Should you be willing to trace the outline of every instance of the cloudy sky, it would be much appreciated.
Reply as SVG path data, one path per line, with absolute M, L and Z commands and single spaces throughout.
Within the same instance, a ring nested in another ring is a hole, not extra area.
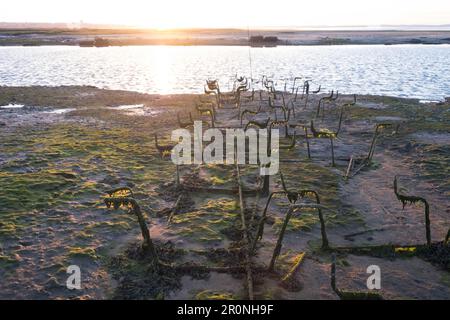
M 338 0 L 228 0 L 224 1 L 208 0 L 106 0 L 1 0 L 0 5 L 0 22 L 61 22 L 74 23 L 82 21 L 87 23 L 114 24 L 156 28 L 217 27 L 273 27 L 322 26 L 388 25 L 424 24 L 431 25 L 450 24 L 450 0 Z

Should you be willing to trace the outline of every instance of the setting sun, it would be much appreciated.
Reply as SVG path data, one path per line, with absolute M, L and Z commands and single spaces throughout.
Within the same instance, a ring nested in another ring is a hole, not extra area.
M 261 0 L 256 2 L 236 0 L 218 2 L 214 1 L 194 0 L 189 1 L 181 0 L 150 1 L 140 0 L 87 0 L 69 1 L 47 0 L 36 1 L 26 0 L 2 1 L 0 16 L 0 22 L 55 22 L 76 23 L 80 22 L 122 25 L 161 29 L 203 27 L 201 28 L 254 27 L 336 26 L 374 25 L 393 24 L 429 24 L 436 25 L 449 23 L 450 11 L 450 2 L 446 0 L 432 0 L 424 2 L 419 0 L 405 1 L 381 0 L 377 1 L 344 0 L 338 1 L 331 0 L 309 1 L 287 0 L 278 1 L 268 0 Z

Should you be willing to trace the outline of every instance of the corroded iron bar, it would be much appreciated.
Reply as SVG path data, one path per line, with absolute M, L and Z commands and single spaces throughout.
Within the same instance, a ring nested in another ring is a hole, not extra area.
M 247 287 L 250 301 L 254 299 L 252 273 L 251 266 L 250 243 L 247 226 L 245 214 L 245 210 L 243 194 L 242 189 L 242 183 L 240 173 L 239 165 L 236 160 L 236 166 L 237 180 L 239 191 L 239 199 L 241 216 L 241 220 L 243 236 L 245 243 L 244 253 L 245 257 L 245 263 L 247 278 Z
M 395 176 L 394 179 L 394 192 L 398 200 L 402 202 L 403 208 L 404 208 L 406 204 L 413 204 L 418 202 L 422 202 L 424 205 L 425 224 L 426 230 L 426 235 L 427 245 L 430 246 L 431 244 L 431 226 L 429 212 L 429 205 L 426 199 L 422 197 L 406 195 L 399 193 L 398 189 L 397 176 Z
M 131 213 L 137 216 L 143 239 L 142 249 L 148 254 L 150 255 L 154 267 L 158 267 L 159 261 L 155 247 L 152 241 L 148 227 L 141 210 L 136 200 L 130 196 L 124 196 L 115 197 L 114 194 L 111 196 L 109 196 L 104 199 L 104 202 L 109 209 L 112 206 L 115 210 L 122 206 L 129 208 Z
M 281 229 L 279 235 L 270 263 L 268 269 L 268 271 L 273 271 L 277 259 L 281 251 L 283 239 L 284 239 L 284 235 L 288 224 L 291 218 L 294 211 L 298 209 L 307 208 L 317 208 L 315 209 L 321 208 L 328 209 L 328 208 L 319 204 L 299 203 L 301 204 L 291 204 L 288 210 Z

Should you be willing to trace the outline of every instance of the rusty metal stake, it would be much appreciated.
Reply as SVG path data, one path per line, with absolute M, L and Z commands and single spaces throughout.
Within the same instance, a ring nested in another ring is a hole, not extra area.
M 426 199 L 422 197 L 401 194 L 398 192 L 397 177 L 398 176 L 395 176 L 394 181 L 394 192 L 398 200 L 402 202 L 403 208 L 404 208 L 406 204 L 413 204 L 418 202 L 422 202 L 424 205 L 425 224 L 427 245 L 430 246 L 431 244 L 431 226 L 429 212 L 429 205 Z

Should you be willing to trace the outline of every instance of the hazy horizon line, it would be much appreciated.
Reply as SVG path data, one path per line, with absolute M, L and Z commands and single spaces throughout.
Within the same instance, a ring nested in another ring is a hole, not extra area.
M 360 28 L 359 30 L 373 30 L 391 28 L 397 28 L 396 30 L 405 29 L 409 31 L 415 31 L 411 28 L 420 28 L 424 29 L 437 28 L 448 28 L 450 32 L 450 22 L 445 24 L 395 24 L 365 25 L 360 24 L 352 25 L 302 25 L 280 26 L 240 26 L 218 27 L 206 27 L 198 26 L 174 28 L 162 28 L 139 26 L 116 24 L 108 24 L 85 22 L 16 22 L 0 21 L 0 28 L 4 28 L 8 25 L 18 27 L 23 24 L 23 28 L 35 26 L 34 28 L 43 28 L 47 25 L 54 28 L 80 29 L 87 28 L 110 29 L 151 30 L 249 30 L 291 30 L 293 31 L 301 29 L 314 30 L 335 30 L 352 29 L 356 31 Z

